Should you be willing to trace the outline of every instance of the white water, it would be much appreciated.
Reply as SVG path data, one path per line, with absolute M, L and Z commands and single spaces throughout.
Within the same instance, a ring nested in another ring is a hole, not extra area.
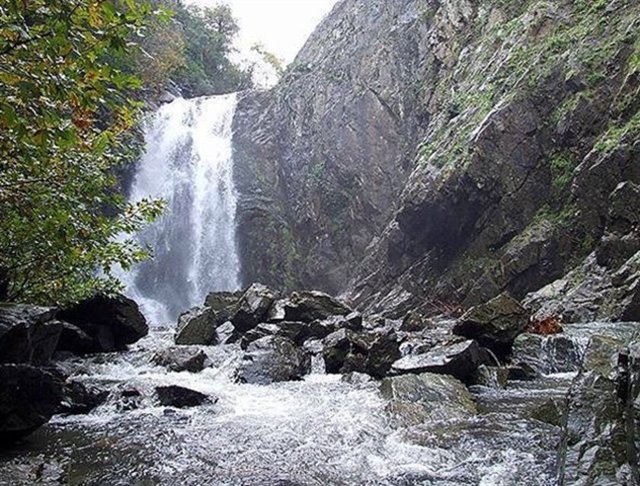
M 180 312 L 202 303 L 206 294 L 212 291 L 235 290 L 239 287 L 239 260 L 236 245 L 235 218 L 237 195 L 233 181 L 232 138 L 232 123 L 237 97 L 233 94 L 190 100 L 178 99 L 161 107 L 147 123 L 145 133 L 145 152 L 140 162 L 130 193 L 131 202 L 150 197 L 165 199 L 167 206 L 165 213 L 158 221 L 138 235 L 138 241 L 151 249 L 154 255 L 153 260 L 143 263 L 123 278 L 129 296 L 138 301 L 150 322 L 157 324 L 174 320 Z

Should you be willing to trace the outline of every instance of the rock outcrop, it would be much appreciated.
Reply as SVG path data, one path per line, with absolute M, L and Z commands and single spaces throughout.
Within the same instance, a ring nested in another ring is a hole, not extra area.
M 595 294 L 607 288 L 606 300 L 620 319 L 634 320 L 640 308 L 635 263 L 639 247 L 637 203 L 640 183 L 638 125 L 637 20 L 640 7 L 631 1 L 590 6 L 577 2 L 528 2 L 387 0 L 365 4 L 356 0 L 341 0 L 315 32 L 276 88 L 268 92 L 249 92 L 240 96 L 234 127 L 235 176 L 240 194 L 238 210 L 239 243 L 245 281 L 262 280 L 279 288 L 316 288 L 346 295 L 356 306 L 399 318 L 411 309 L 429 314 L 479 305 L 506 291 L 518 299 L 566 275 L 592 253 L 605 279 L 590 291 Z M 580 270 L 562 289 L 575 290 L 586 273 Z
M 63 398 L 63 383 L 54 375 L 41 369 L 25 364 L 1 364 L 0 369 L 0 430 L 0 442 L 4 445 L 15 441 L 28 435 L 47 422 L 57 411 Z
M 58 315 L 59 318 L 75 326 L 92 339 L 93 343 L 92 352 L 111 352 L 126 349 L 126 346 L 135 342 L 147 335 L 149 329 L 146 320 L 140 311 L 138 305 L 132 300 L 122 295 L 109 296 L 97 295 L 61 311 Z M 78 349 L 64 349 L 66 350 L 80 353 L 85 351 L 84 344 Z M 84 342 L 84 336 L 80 337 Z

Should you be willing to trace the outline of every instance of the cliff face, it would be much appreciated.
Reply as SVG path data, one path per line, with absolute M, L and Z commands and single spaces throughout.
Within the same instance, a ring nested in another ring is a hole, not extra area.
M 260 280 L 272 285 L 314 287 L 334 292 L 343 290 L 372 238 L 381 231 L 391 215 L 410 170 L 416 146 L 430 117 L 422 101 L 424 82 L 433 66 L 433 55 L 428 47 L 429 23 L 422 18 L 431 11 L 424 2 L 404 0 L 372 3 L 348 0 L 339 3 L 310 39 L 278 86 L 269 93 L 249 92 L 241 96 L 235 120 L 234 155 L 240 199 L 238 222 L 244 282 Z
M 303 285 L 344 292 L 359 306 L 399 315 L 412 307 L 431 312 L 483 302 L 505 290 L 520 298 L 574 271 L 569 286 L 578 296 L 597 285 L 627 287 L 637 281 L 633 263 L 640 246 L 637 230 L 640 134 L 640 7 L 632 0 L 539 2 L 387 0 L 375 3 L 343 0 L 313 35 L 281 83 L 270 93 L 247 93 L 241 98 L 235 123 L 236 174 L 241 195 L 239 222 L 245 281 L 260 279 L 274 285 Z M 610 277 L 626 265 L 625 279 L 585 281 L 585 276 L 600 272 Z M 635 302 L 635 295 L 622 290 L 610 299 Z M 557 302 L 556 311 L 571 307 L 571 302 Z M 632 311 L 620 310 L 629 319 L 635 318 Z

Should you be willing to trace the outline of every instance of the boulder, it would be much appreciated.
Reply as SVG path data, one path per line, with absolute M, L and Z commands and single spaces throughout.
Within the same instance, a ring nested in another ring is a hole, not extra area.
M 532 368 L 539 374 L 543 374 L 579 371 L 583 356 L 583 345 L 578 339 L 572 339 L 570 335 L 561 334 L 543 335 L 525 333 L 515 339 L 512 350 L 512 362 L 520 365 L 525 364 Z
M 24 364 L 2 364 L 0 368 L 0 443 L 10 443 L 28 435 L 44 424 L 56 413 L 63 397 L 63 383 L 52 373 Z
M 261 322 L 267 321 L 267 315 L 272 304 L 276 298 L 275 292 L 261 284 L 255 283 L 248 288 L 239 300 L 233 314 L 230 319 L 235 328 L 240 332 L 245 332 L 251 330 Z
M 325 321 L 316 320 L 308 323 L 306 322 L 282 321 L 275 323 L 261 323 L 253 329 L 244 334 L 242 341 L 244 349 L 251 342 L 263 337 L 270 335 L 285 337 L 293 341 L 296 345 L 301 346 L 307 339 L 322 339 L 331 333 L 332 329 Z
M 476 371 L 471 375 L 470 382 L 471 384 L 476 385 L 499 389 L 505 389 L 509 375 L 509 369 L 505 367 L 490 366 L 484 365 L 480 365 Z
M 344 328 L 336 331 L 325 338 L 323 354 L 326 373 L 339 373 L 362 372 L 377 378 L 385 376 L 393 363 L 401 356 L 397 336 L 393 330 L 385 329 L 374 332 L 357 332 Z
M 268 316 L 270 322 L 275 322 L 284 320 L 310 322 L 316 320 L 321 320 L 326 319 L 331 316 L 349 316 L 353 311 L 341 302 L 327 294 L 319 291 L 301 291 L 292 293 L 289 298 L 276 301 Z M 357 320 L 358 316 L 353 315 L 350 320 Z
M 228 344 L 232 344 L 238 341 L 241 336 L 230 321 L 225 321 L 216 328 L 216 332 L 218 343 L 223 345 Z
M 57 311 L 55 308 L 20 304 L 7 304 L 0 306 L 0 363 L 28 363 L 38 365 L 47 363 L 51 358 L 56 350 L 62 329 L 62 323 L 53 320 Z
M 69 352 L 78 355 L 83 355 L 100 351 L 96 345 L 93 338 L 77 326 L 63 321 L 60 337 L 56 351 L 60 351 Z
M 415 375 L 405 375 L 386 378 L 380 384 L 379 390 L 383 398 L 389 400 L 386 410 L 397 424 L 406 426 L 434 420 L 445 420 L 471 417 L 477 412 L 472 396 L 463 383 L 450 376 L 427 373 Z
M 476 341 L 472 340 L 467 340 L 460 342 L 436 346 L 424 354 L 408 355 L 394 362 L 391 368 L 392 374 L 418 374 L 426 372 L 450 375 L 462 381 L 467 381 L 478 367 L 487 361 L 487 357 Z
M 56 413 L 73 415 L 80 414 L 87 414 L 105 402 L 110 392 L 85 385 L 81 382 L 72 380 L 65 383 L 63 390 L 63 397 L 59 407 Z
M 277 336 L 266 336 L 249 344 L 237 374 L 238 381 L 243 383 L 260 384 L 268 384 L 276 382 L 299 380 L 310 372 L 311 362 L 309 354 L 305 351 L 300 349 L 289 339 Z
M 179 316 L 176 330 L 175 343 L 179 345 L 212 345 L 217 343 L 217 336 L 216 331 L 217 323 L 216 314 L 210 307 L 195 307 L 185 312 Z
M 194 407 L 202 405 L 215 403 L 217 399 L 213 399 L 207 395 L 181 386 L 169 385 L 171 386 L 166 386 L 156 387 L 156 393 L 160 405 L 169 407 L 182 408 Z
M 207 355 L 204 351 L 195 348 L 175 347 L 169 348 L 156 352 L 152 358 L 152 362 L 158 366 L 162 366 L 171 371 L 178 372 L 186 371 L 194 373 L 200 372 L 210 363 Z
M 637 417 L 637 405 L 640 399 L 640 345 L 635 343 L 621 350 L 619 341 L 599 339 L 588 344 L 583 367 L 571 386 L 567 398 L 567 408 L 563 422 L 563 437 L 559 452 L 558 484 L 562 485 L 583 484 L 587 485 L 606 484 L 636 484 L 637 458 L 640 451 L 640 423 Z
M 122 295 L 117 294 L 113 296 L 98 295 L 82 301 L 60 312 L 58 316 L 61 320 L 74 324 L 93 339 L 96 350 L 100 352 L 110 352 L 125 349 L 127 345 L 132 344 L 148 334 L 148 324 L 134 301 Z
M 501 294 L 488 302 L 470 309 L 463 315 L 458 323 L 453 327 L 453 334 L 476 340 L 483 346 L 489 349 L 502 358 L 506 357 L 509 353 L 513 342 L 517 336 L 524 332 L 529 322 L 529 313 L 520 303 L 506 294 Z
M 109 400 L 114 402 L 117 410 L 123 412 L 135 410 L 141 407 L 145 396 L 140 390 L 128 384 L 124 384 L 117 387 L 111 392 L 112 398 Z
M 423 330 L 428 326 L 428 322 L 423 315 L 414 311 L 409 311 L 404 317 L 401 325 L 399 329 L 400 331 L 409 332 L 419 332 Z
M 209 293 L 205 299 L 204 306 L 210 308 L 217 313 L 221 311 L 230 311 L 237 303 L 242 296 L 242 292 L 233 292 L 221 291 L 219 292 L 215 292 Z

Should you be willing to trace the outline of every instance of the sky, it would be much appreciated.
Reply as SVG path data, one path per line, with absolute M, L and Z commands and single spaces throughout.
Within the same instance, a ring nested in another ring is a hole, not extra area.
M 306 40 L 317 25 L 338 0 L 189 0 L 189 3 L 195 3 L 202 6 L 214 6 L 218 3 L 226 3 L 230 5 L 240 26 L 240 35 L 238 41 L 238 48 L 242 51 L 246 51 L 256 43 L 261 43 L 267 50 L 283 60 L 287 64 L 291 62 Z

